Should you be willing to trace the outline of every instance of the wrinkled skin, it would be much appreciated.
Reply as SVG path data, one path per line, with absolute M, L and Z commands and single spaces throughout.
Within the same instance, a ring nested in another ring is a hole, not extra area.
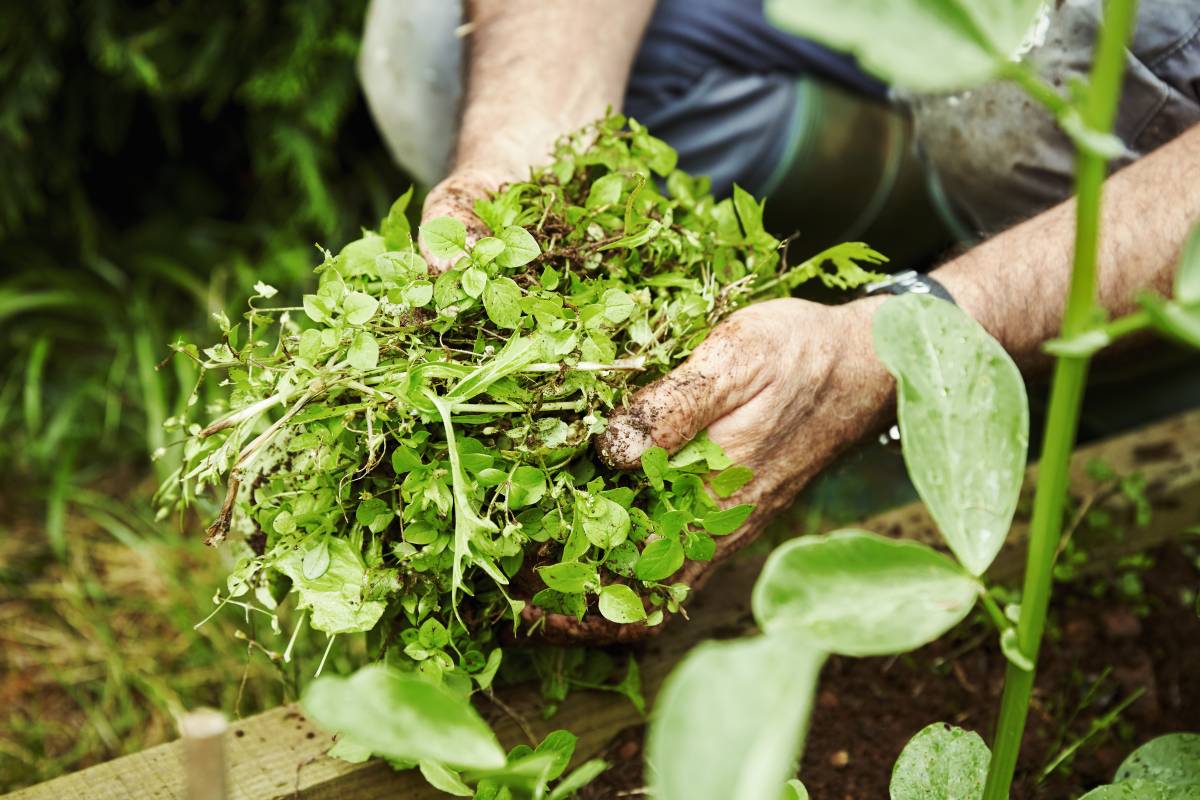
M 755 539 L 773 515 L 788 505 L 803 486 L 844 449 L 883 423 L 892 407 L 893 381 L 873 353 L 869 321 L 880 300 L 864 299 L 834 307 L 797 299 L 778 299 L 743 308 L 721 323 L 677 370 L 634 394 L 625 407 L 613 411 L 607 430 L 594 441 L 598 456 L 610 467 L 640 469 L 640 455 L 654 444 L 673 453 L 704 429 L 734 462 L 752 468 L 755 478 L 722 504 L 754 503 L 756 508 L 743 527 L 731 535 L 717 538 L 717 550 L 711 562 L 687 562 L 671 580 L 682 581 L 698 591 L 720 561 Z M 544 640 L 554 644 L 635 642 L 664 628 L 610 623 L 592 611 L 581 620 L 527 606 L 522 619 Z M 487 232 L 473 212 L 474 198 L 499 184 L 492 174 L 467 169 L 454 173 L 431 191 L 425 202 L 423 219 L 449 215 L 464 221 L 473 240 Z M 436 270 L 450 267 L 425 255 Z

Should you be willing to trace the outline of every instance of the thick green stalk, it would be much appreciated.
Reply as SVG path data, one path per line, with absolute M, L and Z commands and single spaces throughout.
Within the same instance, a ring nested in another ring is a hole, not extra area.
M 1020 650 L 1036 666 L 1051 592 L 1053 565 L 1061 536 L 1064 506 L 1068 489 L 1068 463 L 1077 435 L 1079 412 L 1087 377 L 1089 359 L 1085 357 L 1058 357 L 1054 370 L 1044 442 L 1039 467 L 1017 637 Z M 1104 158 L 1081 147 L 1077 159 L 1076 190 L 1077 198 L 1074 261 L 1062 328 L 1063 339 L 1079 335 L 1092 325 L 1095 313 L 1096 275 L 1102 192 L 1106 169 Z M 1114 120 L 1125 63 L 1125 49 L 1134 25 L 1137 0 L 1109 0 L 1092 70 L 1089 92 L 1082 112 L 1085 123 L 1095 131 L 1109 132 Z M 1009 663 L 992 755 L 983 800 L 1008 800 L 1026 720 L 1035 674 Z

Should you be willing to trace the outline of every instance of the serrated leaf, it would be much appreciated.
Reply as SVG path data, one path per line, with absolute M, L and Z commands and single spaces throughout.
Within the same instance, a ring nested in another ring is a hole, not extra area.
M 1028 403 L 1023 379 L 1009 355 L 981 326 L 955 305 L 929 296 L 908 294 L 887 300 L 874 315 L 873 334 L 877 354 L 897 380 L 898 413 L 903 455 L 910 477 L 956 557 L 974 575 L 982 575 L 998 553 L 1008 533 L 1024 479 L 1029 427 Z
M 798 632 L 827 652 L 853 656 L 883 655 L 906 652 L 936 639 L 966 617 L 974 605 L 979 583 L 947 557 L 917 542 L 889 539 L 861 530 L 844 530 L 821 536 L 807 536 L 784 543 L 768 559 L 753 589 L 752 606 L 758 625 L 770 634 L 778 630 Z

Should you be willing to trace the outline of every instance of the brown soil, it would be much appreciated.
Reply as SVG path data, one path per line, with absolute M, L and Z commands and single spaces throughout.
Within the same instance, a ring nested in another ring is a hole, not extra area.
M 1056 587 L 1053 616 L 1043 652 L 1013 799 L 1073 800 L 1092 787 L 1109 781 L 1123 757 L 1138 744 L 1163 733 L 1200 729 L 1200 684 L 1193 673 L 1200 660 L 1200 621 L 1196 613 L 1196 590 L 1200 583 L 1200 559 L 1195 545 L 1170 545 L 1151 552 L 1141 568 L 1128 567 Z M 942 720 L 978 732 L 990 741 L 1006 663 L 987 628 L 979 620 L 914 653 L 891 658 L 831 658 L 823 672 L 800 774 L 814 800 L 879 800 L 887 797 L 891 767 L 907 739 L 927 724 Z M 643 787 L 641 727 L 619 734 L 603 754 L 614 766 L 580 796 L 589 800 L 635 794 Z M 1145 692 L 1043 779 L 1042 770 L 1139 689 Z

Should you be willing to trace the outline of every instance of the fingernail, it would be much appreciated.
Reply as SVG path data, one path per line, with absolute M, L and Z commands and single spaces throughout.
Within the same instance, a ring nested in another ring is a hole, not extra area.
M 642 421 L 634 415 L 623 413 L 610 419 L 608 427 L 597 439 L 597 452 L 602 461 L 610 466 L 618 468 L 629 468 L 638 464 L 641 456 L 650 447 L 654 446 L 654 442 Z

